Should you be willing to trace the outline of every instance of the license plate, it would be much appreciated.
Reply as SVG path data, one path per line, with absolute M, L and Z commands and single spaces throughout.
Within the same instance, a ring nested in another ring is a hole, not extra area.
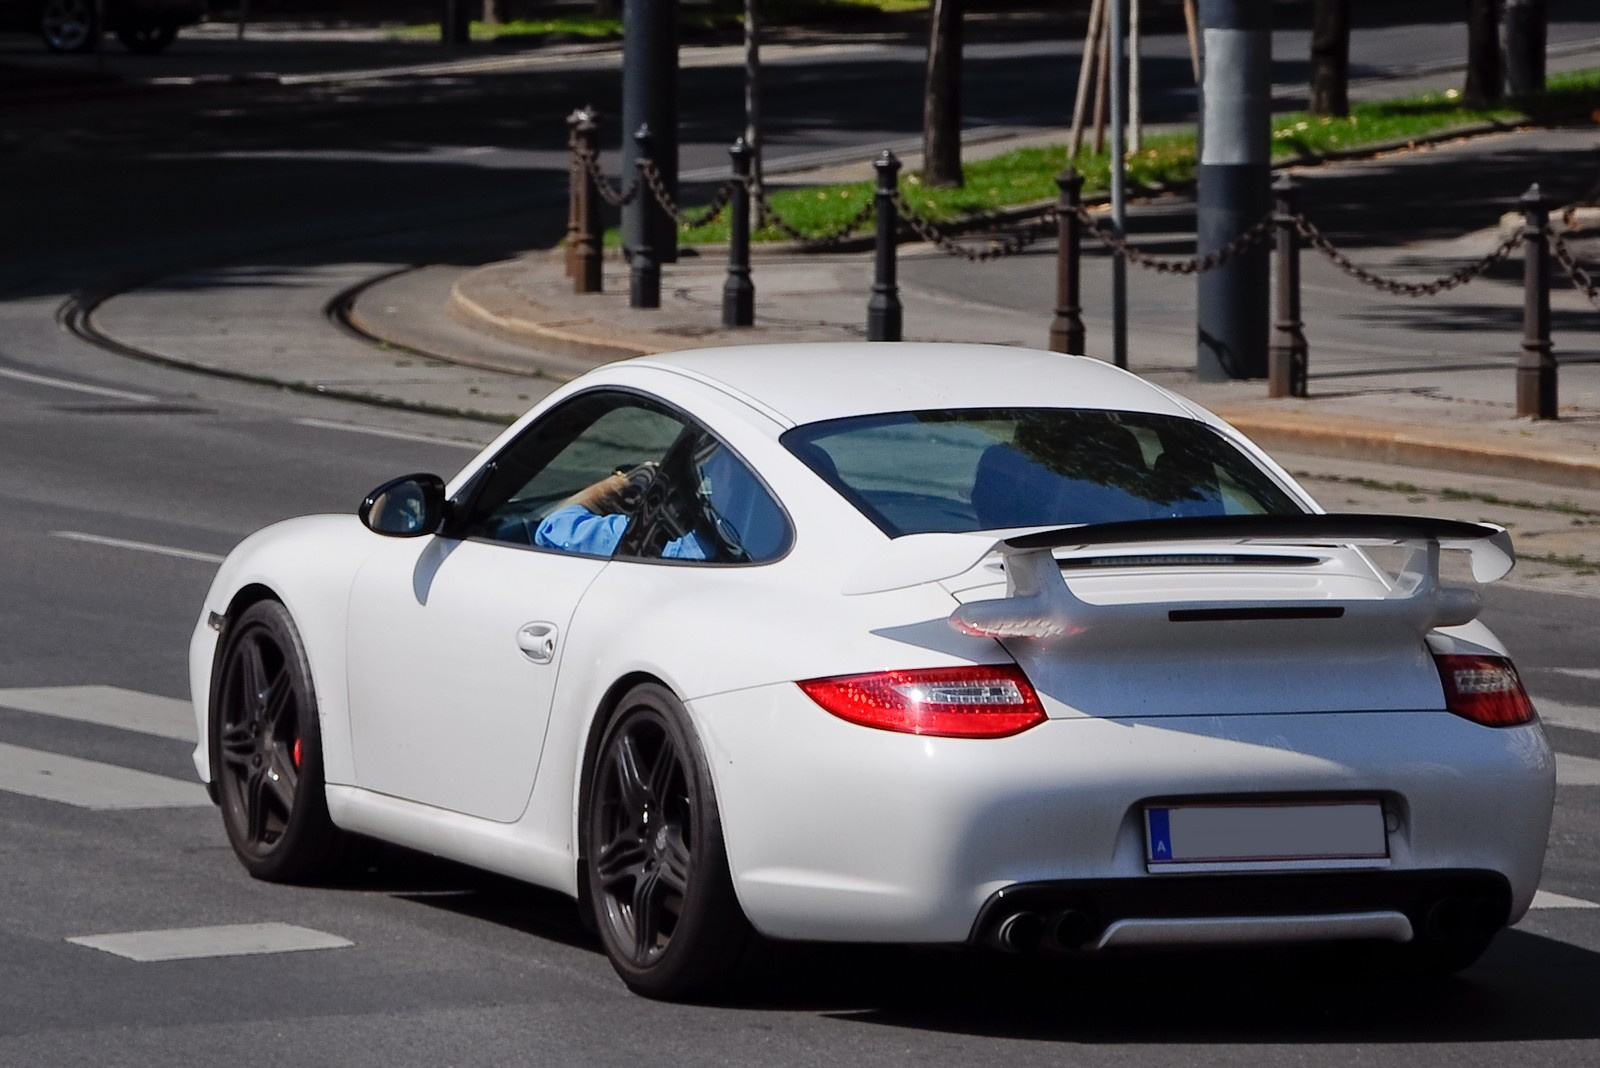
M 1388 857 L 1385 820 L 1380 801 L 1340 801 L 1307 803 L 1146 806 L 1147 862 L 1153 867 L 1162 865 L 1381 860 Z

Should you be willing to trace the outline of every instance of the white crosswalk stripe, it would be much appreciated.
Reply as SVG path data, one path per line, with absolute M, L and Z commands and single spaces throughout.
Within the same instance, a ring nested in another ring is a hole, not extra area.
M 196 780 L 186 781 L 134 770 L 114 765 L 0 743 L 0 790 L 89 809 L 122 809 L 205 806 L 211 803 L 203 786 Z
M 1584 706 L 1542 697 L 1535 695 L 1533 701 L 1542 721 L 1547 724 L 1595 733 L 1600 733 L 1600 708 Z
M 105 810 L 204 806 L 210 803 L 203 786 L 196 780 L 173 778 L 91 760 L 0 743 L 0 790 L 88 809 Z M 111 686 L 70 686 L 0 689 L 0 708 L 193 743 L 196 736 L 194 713 L 189 702 Z
M 1557 784 L 1565 786 L 1600 786 L 1600 760 L 1557 752 L 1556 756 L 1557 774 Z
M 345 938 L 308 928 L 282 923 L 250 924 L 128 932 L 70 937 L 66 942 L 99 950 L 139 962 L 149 962 L 276 953 L 351 947 L 353 943 Z
M 190 702 L 109 686 L 68 686 L 60 687 L 0 689 L 0 707 L 192 742 L 196 739 L 197 729 L 194 710 Z
M 1534 909 L 1600 909 L 1600 903 L 1593 902 L 1548 891 L 1538 890 L 1530 907 Z

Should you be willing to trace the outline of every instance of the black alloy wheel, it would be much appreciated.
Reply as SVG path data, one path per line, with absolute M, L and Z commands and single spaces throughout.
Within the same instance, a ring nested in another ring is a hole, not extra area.
M 241 862 L 254 877 L 275 881 L 302 881 L 326 873 L 341 850 L 343 837 L 328 817 L 323 786 L 321 752 L 316 703 L 304 648 L 286 608 L 273 600 L 252 605 L 226 627 L 221 664 L 211 702 L 212 767 L 229 841 Z
M 144 25 L 122 28 L 117 31 L 118 39 L 128 51 L 136 54 L 147 55 L 159 53 L 170 45 L 177 37 L 177 27 L 169 24 Z
M 605 732 L 593 770 L 586 809 L 585 864 L 598 932 L 614 968 L 632 990 L 650 997 L 677 999 L 715 991 L 735 975 L 755 937 L 734 895 L 708 767 L 682 706 L 662 687 L 647 684 L 628 693 Z
M 39 29 L 47 48 L 51 51 L 65 53 L 80 53 L 93 49 L 95 42 L 95 9 L 93 0 L 45 0 L 39 14 Z

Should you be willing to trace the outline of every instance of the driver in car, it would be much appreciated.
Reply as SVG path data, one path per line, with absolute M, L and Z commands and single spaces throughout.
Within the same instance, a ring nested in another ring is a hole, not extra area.
M 630 472 L 618 471 L 574 494 L 540 522 L 534 534 L 534 546 L 605 557 L 612 556 L 628 527 L 633 499 L 641 490 L 637 483 L 630 483 Z M 682 537 L 667 542 L 661 554 L 664 559 L 708 560 L 710 555 L 691 530 Z M 652 471 L 655 465 L 645 465 Z

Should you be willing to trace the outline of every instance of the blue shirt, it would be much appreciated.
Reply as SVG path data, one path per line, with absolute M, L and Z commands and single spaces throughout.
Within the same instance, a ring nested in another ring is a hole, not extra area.
M 535 532 L 533 545 L 596 556 L 611 557 L 628 526 L 629 517 L 621 514 L 596 515 L 580 505 L 569 505 L 546 516 Z M 681 538 L 668 542 L 662 553 L 663 558 L 697 560 L 707 560 L 709 555 L 692 532 Z

